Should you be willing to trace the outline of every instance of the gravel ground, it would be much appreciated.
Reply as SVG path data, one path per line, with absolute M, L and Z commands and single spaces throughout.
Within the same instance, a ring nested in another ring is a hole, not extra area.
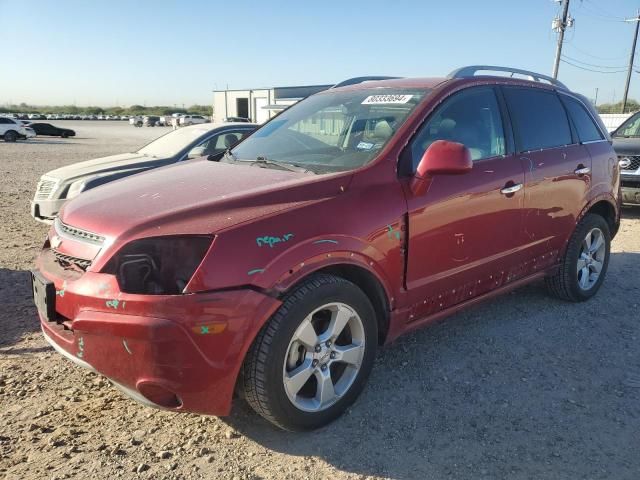
M 380 352 L 367 389 L 348 413 L 334 424 L 313 433 L 295 434 L 278 431 L 238 401 L 230 418 L 220 418 L 170 413 L 148 409 L 125 398 L 98 375 L 80 369 L 58 355 L 42 340 L 31 298 L 28 273 L 47 229 L 29 217 L 29 202 L 39 175 L 53 168 L 86 159 L 135 149 L 168 129 L 164 128 L 134 128 L 121 122 L 57 122 L 78 130 L 74 139 L 35 140 L 13 144 L 0 143 L 0 165 L 5 178 L 0 185 L 0 207 L 2 214 L 0 283 L 0 478 L 220 478 L 227 479 L 346 478 L 438 479 L 443 478 L 640 479 L 640 210 L 626 209 L 620 232 L 614 242 L 608 277 L 596 298 L 584 304 L 569 304 L 549 298 L 541 285 L 533 285 L 460 313 L 442 323 L 407 336 Z

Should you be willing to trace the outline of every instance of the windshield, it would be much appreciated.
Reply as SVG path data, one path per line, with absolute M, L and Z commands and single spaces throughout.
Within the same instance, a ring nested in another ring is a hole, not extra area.
M 613 136 L 616 137 L 636 137 L 640 136 L 640 113 L 636 113 L 628 119 L 618 128 Z
M 158 157 L 170 157 L 175 155 L 190 144 L 211 130 L 207 128 L 191 127 L 187 127 L 181 129 L 175 130 L 157 139 L 140 149 L 138 153 L 149 156 Z
M 371 161 L 390 139 L 429 90 L 412 90 L 392 88 L 371 88 L 344 92 L 335 91 L 315 95 L 287 109 L 232 150 L 232 157 L 238 161 L 263 161 L 276 162 L 303 167 L 315 173 L 327 173 L 355 169 Z

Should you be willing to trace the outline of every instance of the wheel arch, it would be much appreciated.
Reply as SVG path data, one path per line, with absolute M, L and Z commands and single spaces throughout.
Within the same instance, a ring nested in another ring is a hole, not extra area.
M 384 287 L 378 278 L 370 271 L 358 265 L 343 263 L 325 266 L 311 273 L 311 275 L 316 274 L 327 274 L 343 278 L 353 283 L 361 289 L 370 300 L 376 313 L 376 318 L 378 325 L 378 341 L 379 345 L 383 345 L 389 330 L 390 316 L 390 302 Z M 309 276 L 306 276 L 299 281 L 303 281 Z
M 616 234 L 619 227 L 619 211 L 614 201 L 607 195 L 602 195 L 597 197 L 584 208 L 578 219 L 579 222 L 587 213 L 593 213 L 602 217 L 606 220 L 609 227 L 612 240 Z

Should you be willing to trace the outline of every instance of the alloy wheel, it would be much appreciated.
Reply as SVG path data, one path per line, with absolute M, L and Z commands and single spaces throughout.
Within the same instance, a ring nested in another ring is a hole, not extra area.
M 289 343 L 283 366 L 283 381 L 286 394 L 295 407 L 305 412 L 317 412 L 325 410 L 338 401 L 351 387 L 358 375 L 365 351 L 365 332 L 362 320 L 356 311 L 344 303 L 329 303 L 313 311 L 300 324 Z
M 606 253 L 606 244 L 604 234 L 598 227 L 592 229 L 588 232 L 581 245 L 580 252 L 577 263 L 577 275 L 579 287 L 583 290 L 590 290 L 597 283 L 604 264 Z

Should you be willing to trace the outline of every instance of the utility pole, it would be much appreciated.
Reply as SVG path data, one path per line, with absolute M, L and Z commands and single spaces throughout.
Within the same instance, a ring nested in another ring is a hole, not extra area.
M 562 18 L 555 18 L 552 23 L 552 29 L 558 32 L 558 38 L 554 66 L 552 75 L 554 79 L 557 79 L 558 72 L 564 37 L 564 33 L 567 27 L 573 26 L 573 18 L 568 18 L 569 0 L 561 0 L 563 8 L 562 14 Z
M 631 51 L 630 55 L 628 71 L 622 104 L 622 113 L 624 113 L 626 107 L 628 95 L 635 54 L 636 46 L 640 24 L 640 9 L 635 18 L 625 19 L 626 22 L 635 22 L 636 24 L 635 32 Z

